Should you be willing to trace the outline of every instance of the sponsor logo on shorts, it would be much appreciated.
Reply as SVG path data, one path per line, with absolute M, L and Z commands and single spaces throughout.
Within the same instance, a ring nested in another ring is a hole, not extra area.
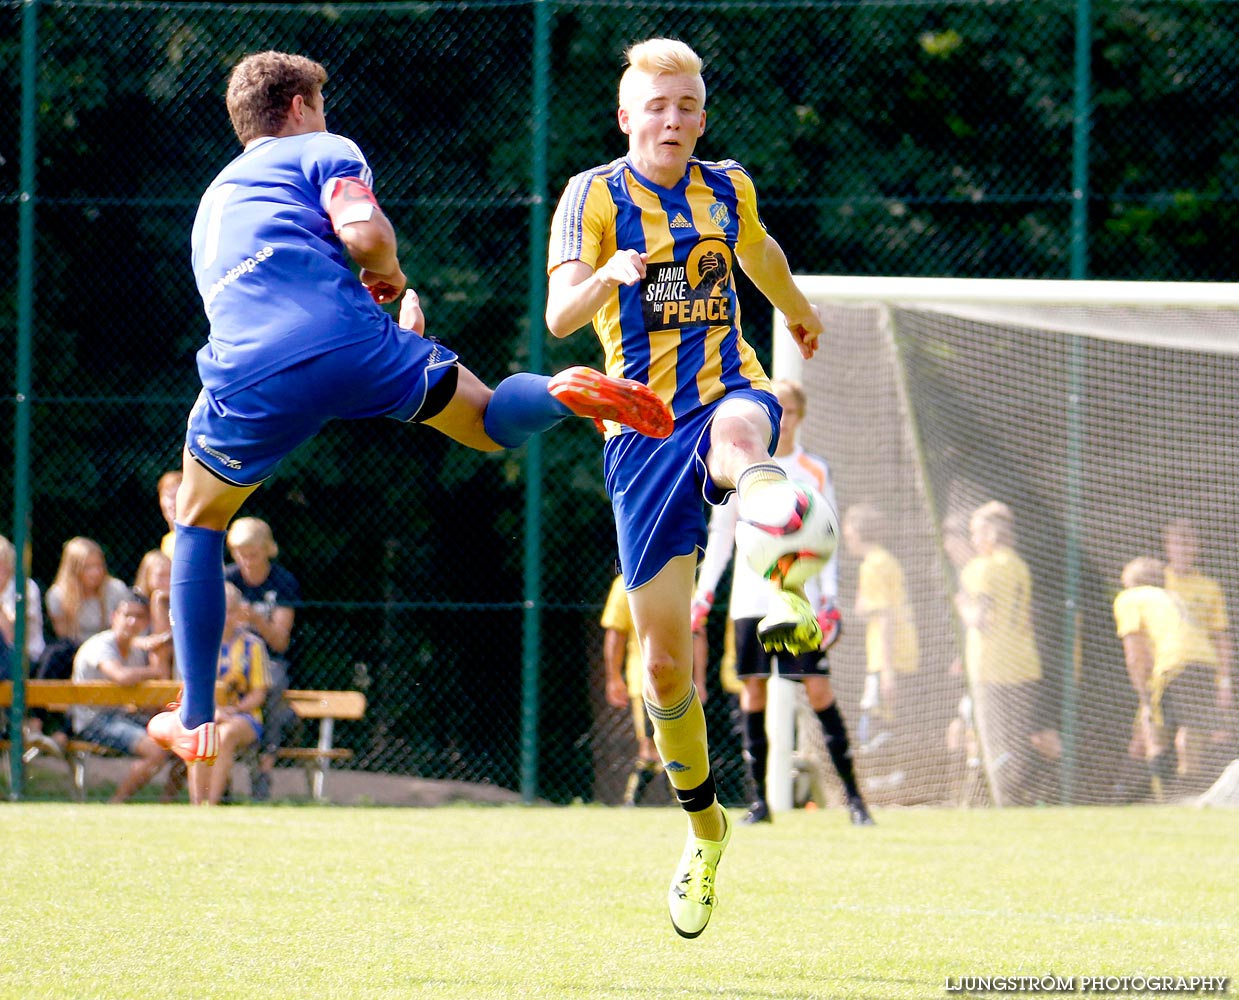
M 203 452 L 215 459 L 228 469 L 236 471 L 242 469 L 242 462 L 229 456 L 222 452 L 207 445 L 206 440 L 204 435 L 199 435 L 196 440 L 196 443 Z

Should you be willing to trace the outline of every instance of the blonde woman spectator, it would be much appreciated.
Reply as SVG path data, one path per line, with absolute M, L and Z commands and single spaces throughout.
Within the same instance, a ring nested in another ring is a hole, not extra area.
M 64 544 L 57 574 L 47 594 L 46 604 L 56 638 L 79 645 L 87 638 L 108 628 L 113 611 L 128 592 L 126 584 L 111 575 L 101 546 L 93 540 L 79 536 L 70 539 Z
M 56 577 L 45 595 L 45 603 L 55 638 L 46 647 L 32 674 L 40 679 L 68 679 L 72 676 L 74 655 L 85 640 L 109 627 L 113 612 L 130 591 L 124 582 L 110 575 L 102 548 L 93 540 L 78 536 L 65 541 Z M 50 732 L 57 728 L 64 728 L 61 718 L 43 711 L 31 711 L 32 725 L 36 730 Z M 62 734 L 57 739 L 67 739 L 67 734 Z

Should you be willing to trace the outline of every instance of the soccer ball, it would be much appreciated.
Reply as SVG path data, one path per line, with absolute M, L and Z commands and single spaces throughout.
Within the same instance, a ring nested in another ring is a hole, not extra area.
M 836 550 L 839 530 L 836 511 L 826 498 L 809 488 L 790 482 L 761 488 L 741 501 L 736 529 L 737 549 L 759 574 L 782 587 L 797 588 L 818 573 Z

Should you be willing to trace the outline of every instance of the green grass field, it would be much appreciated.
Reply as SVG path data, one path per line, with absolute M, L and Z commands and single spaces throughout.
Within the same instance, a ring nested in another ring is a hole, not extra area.
M 664 893 L 682 845 L 684 821 L 671 809 L 451 807 L 441 809 L 135 806 L 0 803 L 0 873 L 5 891 L 0 928 L 0 998 L 118 998 L 342 998 L 708 998 L 918 998 L 972 995 L 946 990 L 948 976 L 1239 974 L 1239 812 L 1175 807 L 1019 810 L 882 810 L 875 828 L 851 828 L 841 811 L 796 812 L 762 828 L 738 827 L 719 874 L 720 908 L 700 940 L 678 940 L 665 916 Z

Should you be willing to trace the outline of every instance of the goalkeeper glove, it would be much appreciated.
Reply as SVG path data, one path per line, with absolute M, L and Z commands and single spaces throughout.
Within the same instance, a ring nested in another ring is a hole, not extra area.
M 840 637 L 842 633 L 842 623 L 841 614 L 833 599 L 826 598 L 822 603 L 816 614 L 817 621 L 822 631 L 823 637 L 820 648 L 824 651 L 829 649 Z
M 714 596 L 713 591 L 706 591 L 701 596 L 694 599 L 691 605 L 691 631 L 695 633 L 703 629 L 713 604 Z

